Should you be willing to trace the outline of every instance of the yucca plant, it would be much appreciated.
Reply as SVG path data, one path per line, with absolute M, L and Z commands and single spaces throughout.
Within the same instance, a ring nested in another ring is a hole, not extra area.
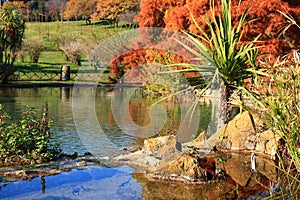
M 231 14 L 231 0 L 221 0 L 222 14 L 218 18 L 215 14 L 215 10 L 214 1 L 211 2 L 211 17 L 210 19 L 207 13 L 207 24 L 209 29 L 209 33 L 206 33 L 196 22 L 194 18 L 193 19 L 201 35 L 196 35 L 185 32 L 191 46 L 179 41 L 187 50 L 195 56 L 194 60 L 198 61 L 205 60 L 211 65 L 204 66 L 202 61 L 200 64 L 181 64 L 192 70 L 197 70 L 202 74 L 214 72 L 219 76 L 214 75 L 213 77 L 220 77 L 222 81 L 221 90 L 221 110 L 220 116 L 224 124 L 229 118 L 230 109 L 228 105 L 229 99 L 234 90 L 239 90 L 243 89 L 243 81 L 252 76 L 252 72 L 251 67 L 255 67 L 255 63 L 259 52 L 259 47 L 254 45 L 258 42 L 259 35 L 248 43 L 241 43 L 241 39 L 243 35 L 243 30 L 249 22 L 247 19 L 247 10 L 243 12 L 236 26 L 233 25 Z

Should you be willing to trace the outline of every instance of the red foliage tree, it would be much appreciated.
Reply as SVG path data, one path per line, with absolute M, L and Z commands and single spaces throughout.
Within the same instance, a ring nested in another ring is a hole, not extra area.
M 245 42 L 253 40 L 257 35 L 262 34 L 260 39 L 262 42 L 262 52 L 266 53 L 267 57 L 271 56 L 273 59 L 280 55 L 284 55 L 293 49 L 300 49 L 300 40 L 298 39 L 300 32 L 296 27 L 292 26 L 288 29 L 284 29 L 288 26 L 287 19 L 278 11 L 281 11 L 292 16 L 299 25 L 300 23 L 300 5 L 299 1 L 289 0 L 271 0 L 267 1 L 257 0 L 232 0 L 232 19 L 235 22 L 247 8 L 249 10 L 248 15 L 253 20 L 245 30 L 243 41 Z M 186 30 L 194 33 L 198 33 L 196 26 L 192 19 L 192 15 L 200 27 L 206 30 L 206 14 L 210 12 L 210 0 L 182 0 L 178 1 L 174 0 L 164 0 L 160 1 L 154 0 L 141 0 L 141 9 L 136 19 L 139 23 L 140 27 L 147 27 L 156 26 L 170 29 L 178 31 L 181 30 Z M 220 0 L 215 0 L 215 5 L 220 4 Z

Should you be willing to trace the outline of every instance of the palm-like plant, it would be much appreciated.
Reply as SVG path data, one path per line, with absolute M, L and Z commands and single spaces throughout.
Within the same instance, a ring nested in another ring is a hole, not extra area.
M 193 19 L 197 26 L 197 27 L 201 34 L 196 36 L 189 33 L 184 33 L 187 35 L 188 39 L 192 46 L 182 43 L 181 44 L 190 52 L 195 56 L 194 60 L 205 60 L 211 63 L 210 67 L 203 66 L 203 62 L 199 64 L 183 64 L 190 69 L 197 70 L 201 73 L 205 73 L 207 70 L 211 72 L 218 73 L 222 80 L 221 95 L 221 110 L 220 117 L 224 123 L 229 117 L 230 110 L 228 105 L 229 99 L 234 90 L 238 89 L 242 89 L 244 80 L 252 76 L 251 66 L 254 67 L 260 48 L 254 45 L 258 42 L 259 35 L 252 42 L 245 44 L 241 43 L 241 39 L 243 35 L 243 29 L 249 21 L 247 21 L 247 10 L 243 12 L 236 26 L 233 25 L 231 15 L 231 0 L 221 0 L 222 12 L 221 16 L 217 17 L 215 15 L 215 11 L 214 2 L 211 2 L 211 11 L 212 15 L 211 19 L 207 16 L 207 23 L 209 30 L 209 34 L 204 31 Z
M 3 27 L 1 28 L 0 33 L 1 53 L 3 52 L 4 56 L 4 60 L 0 59 L 1 63 L 0 64 L 8 65 L 12 65 L 15 60 L 17 50 L 21 48 L 23 36 L 24 36 L 25 26 L 25 21 L 21 16 L 18 10 L 16 9 L 9 9 L 4 7 L 0 12 L 0 23 L 1 21 Z

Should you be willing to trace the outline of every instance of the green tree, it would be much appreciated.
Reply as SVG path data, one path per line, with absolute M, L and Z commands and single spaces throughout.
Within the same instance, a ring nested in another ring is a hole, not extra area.
M 22 44 L 22 40 L 24 35 L 25 27 L 25 21 L 21 14 L 22 12 L 21 8 L 16 6 L 11 6 L 15 3 L 13 2 L 7 2 L 9 3 L 5 3 L 0 11 L 0 21 L 1 25 L 0 32 L 0 65 L 11 65 L 14 63 L 16 56 L 16 52 L 21 48 Z
M 114 22 L 116 27 L 118 27 L 118 24 L 120 16 L 128 11 L 136 11 L 139 7 L 139 1 L 137 0 L 98 0 L 97 3 L 97 11 L 96 18 L 99 19 L 105 19 L 110 20 Z

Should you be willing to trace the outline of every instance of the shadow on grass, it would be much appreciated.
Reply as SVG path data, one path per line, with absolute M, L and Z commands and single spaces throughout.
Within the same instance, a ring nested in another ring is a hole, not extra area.
M 110 25 L 112 24 L 108 21 L 110 20 L 100 20 L 102 21 L 87 23 L 81 24 L 78 26 L 94 26 L 92 25 L 101 26 L 105 26 Z
M 106 29 L 113 29 L 117 28 L 124 29 L 135 29 L 139 27 L 138 24 L 134 23 L 122 23 L 121 25 L 120 23 L 118 27 L 117 27 L 113 24 L 109 24 L 111 25 L 104 28 Z

